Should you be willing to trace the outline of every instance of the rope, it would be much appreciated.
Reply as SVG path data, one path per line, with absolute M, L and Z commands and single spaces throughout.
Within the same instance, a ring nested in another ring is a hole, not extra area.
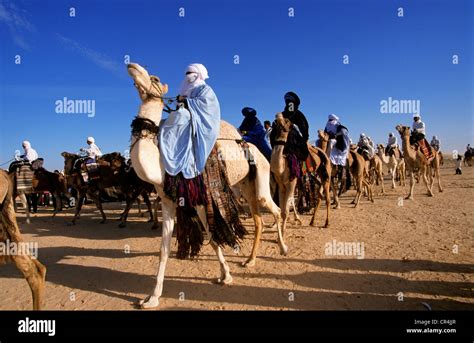
M 15 158 L 13 158 L 8 161 L 1 164 L 0 165 L 1 166 L 5 165 L 14 161 L 15 161 Z

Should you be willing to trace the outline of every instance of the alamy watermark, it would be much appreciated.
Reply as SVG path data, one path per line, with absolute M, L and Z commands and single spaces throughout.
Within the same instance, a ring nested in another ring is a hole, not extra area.
M 90 118 L 95 117 L 95 100 L 75 100 L 64 97 L 63 99 L 55 101 L 55 112 L 59 114 L 86 114 Z
M 28 255 L 37 260 L 38 254 L 38 242 L 12 242 L 9 240 L 4 241 L 0 243 L 0 256 L 17 256 Z
M 358 259 L 364 259 L 365 253 L 364 242 L 342 242 L 335 240 L 330 241 L 325 244 L 325 256 L 354 256 Z
M 420 100 L 416 100 L 414 99 L 410 100 L 406 99 L 400 100 L 402 99 L 395 99 L 389 96 L 388 99 L 384 99 L 380 101 L 380 113 L 387 114 L 387 113 L 400 114 L 409 114 L 420 113 L 420 107 L 421 103 Z

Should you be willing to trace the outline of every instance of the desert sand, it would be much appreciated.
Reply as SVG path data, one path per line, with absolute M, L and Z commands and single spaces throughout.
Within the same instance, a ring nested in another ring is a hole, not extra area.
M 255 267 L 245 268 L 240 265 L 250 253 L 253 240 L 252 220 L 243 220 L 249 231 L 238 253 L 227 247 L 225 252 L 234 280 L 232 285 L 225 287 L 212 282 L 220 275 L 218 261 L 210 246 L 204 246 L 199 256 L 192 260 L 179 260 L 175 258 L 176 247 L 174 239 L 171 258 L 168 263 L 160 309 L 171 310 L 203 309 L 210 310 L 428 310 L 474 310 L 473 287 L 474 167 L 463 167 L 463 175 L 454 175 L 453 161 L 448 161 L 441 170 L 444 193 L 439 193 L 435 184 L 433 198 L 428 197 L 422 184 L 416 184 L 414 201 L 398 200 L 408 193 L 408 186 L 391 190 L 387 174 L 385 178 L 386 196 L 377 195 L 373 204 L 363 198 L 357 210 L 351 205 L 354 189 L 343 195 L 340 210 L 331 211 L 331 226 L 327 229 L 321 228 L 324 223 L 324 210 L 318 216 L 318 227 L 309 227 L 310 215 L 302 215 L 303 226 L 290 225 L 285 235 L 289 250 L 288 256 L 280 256 L 276 240 L 276 231 L 266 227 Z M 152 231 L 145 218 L 138 217 L 136 208 L 131 212 L 127 228 L 119 229 L 117 220 L 123 206 L 119 203 L 106 203 L 105 207 L 109 222 L 99 225 L 99 216 L 93 204 L 85 206 L 76 226 L 68 225 L 72 218 L 73 209 L 64 210 L 53 219 L 50 208 L 40 210 L 32 219 L 32 224 L 27 225 L 22 210 L 17 215 L 25 241 L 39 242 L 39 259 L 47 268 L 44 310 L 136 310 L 136 303 L 153 289 L 159 258 L 160 230 Z M 30 310 L 32 305 L 28 284 L 13 264 L 0 265 L 0 310 Z M 354 242 L 364 247 L 363 257 L 328 255 L 327 244 L 332 244 Z M 271 224 L 271 216 L 266 214 L 265 222 Z

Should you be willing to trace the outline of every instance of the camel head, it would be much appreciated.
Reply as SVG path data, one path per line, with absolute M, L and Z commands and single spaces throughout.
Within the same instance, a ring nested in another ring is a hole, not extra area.
M 168 91 L 168 84 L 162 84 L 157 76 L 151 75 L 147 72 L 147 70 L 138 64 L 130 63 L 127 67 L 129 76 L 134 80 L 134 84 L 137 90 L 142 101 L 144 101 L 155 98 L 160 98 L 164 96 Z
M 329 134 L 320 129 L 318 131 L 318 138 L 322 141 L 328 142 L 329 140 Z
M 280 112 L 281 113 L 277 113 L 275 117 L 276 119 L 275 121 L 276 125 L 274 129 L 276 133 L 275 138 L 278 141 L 286 142 L 289 133 L 292 127 L 292 124 L 290 120 L 286 118 L 284 118 L 282 113 Z
M 103 164 L 105 165 L 104 166 L 110 167 L 111 171 L 115 174 L 119 173 L 121 169 L 125 167 L 126 166 L 125 159 L 119 152 L 114 152 L 112 153 L 106 154 L 100 157 L 101 162 L 107 162 Z
M 410 136 L 410 127 L 399 124 L 399 125 L 396 126 L 396 129 L 400 134 L 402 138 L 405 136 Z
M 71 174 L 73 171 L 75 161 L 81 156 L 74 154 L 66 152 L 61 153 L 61 154 L 64 158 L 64 172 L 66 176 Z

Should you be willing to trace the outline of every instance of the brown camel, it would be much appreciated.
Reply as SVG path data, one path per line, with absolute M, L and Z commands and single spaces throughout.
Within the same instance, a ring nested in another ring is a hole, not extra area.
M 55 207 L 53 213 L 53 218 L 62 208 L 62 194 L 63 194 L 70 198 L 70 195 L 67 191 L 67 186 L 65 177 L 61 174 L 57 172 L 53 173 L 43 168 L 39 168 L 38 170 L 35 170 L 32 182 L 32 193 L 50 192 L 55 198 Z M 14 171 L 10 174 L 13 176 L 15 188 L 14 191 L 14 198 L 19 197 L 25 209 L 26 218 L 26 222 L 30 224 L 30 212 L 28 203 L 26 197 L 26 193 L 17 189 L 17 176 Z
M 369 200 L 373 202 L 372 190 L 372 186 L 368 181 L 368 168 L 363 157 L 354 150 L 358 150 L 355 144 L 350 150 L 347 156 L 347 161 L 346 166 L 352 177 L 355 182 L 356 196 L 352 202 L 357 208 L 363 188 L 366 187 Z M 331 184 L 333 192 L 335 208 L 340 208 L 339 199 L 340 193 L 345 187 L 345 178 L 341 178 L 341 187 L 338 193 L 338 172 L 337 168 L 343 168 L 345 167 L 332 165 Z M 328 152 L 329 150 L 329 135 L 322 130 L 318 130 L 319 146 L 322 150 Z
M 136 176 L 135 172 L 126 171 L 126 165 L 124 157 L 119 153 L 116 152 L 104 155 L 97 159 L 100 178 L 96 180 L 92 180 L 87 183 L 84 182 L 81 173 L 79 160 L 84 157 L 74 154 L 63 152 L 62 155 L 65 160 L 64 170 L 67 180 L 67 184 L 76 189 L 78 196 L 75 215 L 71 223 L 75 224 L 81 210 L 86 195 L 94 201 L 101 214 L 102 218 L 101 224 L 106 222 L 106 216 L 103 210 L 100 194 L 108 188 L 114 187 L 120 191 L 124 196 L 127 204 L 124 212 L 120 218 L 120 227 L 125 227 L 128 211 L 139 195 L 143 195 L 146 191 L 148 185 Z M 158 226 L 157 218 L 154 218 L 154 223 L 153 227 L 155 230 Z M 150 203 L 149 211 L 152 218 L 153 214 Z
M 23 240 L 16 219 L 13 203 L 13 198 L 14 188 L 13 177 L 8 175 L 6 171 L 0 171 L 0 205 L 2 228 L 0 231 L 0 243 L 5 244 L 12 244 L 19 245 Z M 14 262 L 17 268 L 22 272 L 28 283 L 32 292 L 33 304 L 33 310 L 41 310 L 45 283 L 46 267 L 33 257 L 27 254 L 19 254 L 17 255 L 0 255 L 0 263 L 10 260 Z
M 290 169 L 283 153 L 284 147 L 289 133 L 292 127 L 292 122 L 288 119 L 283 117 L 282 113 L 278 113 L 276 117 L 276 136 L 271 157 L 271 170 L 278 184 L 280 204 L 283 222 L 282 227 L 283 233 L 288 219 L 290 202 L 293 198 L 297 182 L 297 177 L 290 181 Z M 310 223 L 311 227 L 316 225 L 316 216 L 323 197 L 323 191 L 325 194 L 327 211 L 326 216 L 325 228 L 329 226 L 330 198 L 330 185 L 331 165 L 327 156 L 324 151 L 308 144 L 311 157 L 313 160 L 315 169 L 319 179 L 317 179 L 317 192 L 318 196 L 315 209 Z M 294 209 L 296 214 L 296 207 Z
M 434 179 L 430 169 L 432 169 L 438 180 L 439 193 L 443 191 L 440 180 L 439 161 L 439 154 L 435 154 L 435 156 L 430 162 L 419 149 L 416 149 L 410 145 L 410 128 L 406 126 L 398 125 L 395 127 L 401 136 L 403 151 L 406 169 L 410 175 L 410 190 L 406 199 L 413 199 L 413 194 L 415 183 L 415 173 L 419 172 L 421 174 L 429 196 L 433 196 L 432 187 L 433 187 Z M 428 184 L 428 178 L 430 179 Z
M 357 153 L 357 145 L 352 145 L 348 155 L 349 164 L 350 168 L 350 172 L 355 184 L 356 191 L 356 195 L 352 203 L 357 207 L 359 203 L 364 188 L 366 189 L 368 198 L 369 201 L 374 202 L 373 196 L 372 185 L 369 181 L 369 166 L 367 162 L 361 154 Z

